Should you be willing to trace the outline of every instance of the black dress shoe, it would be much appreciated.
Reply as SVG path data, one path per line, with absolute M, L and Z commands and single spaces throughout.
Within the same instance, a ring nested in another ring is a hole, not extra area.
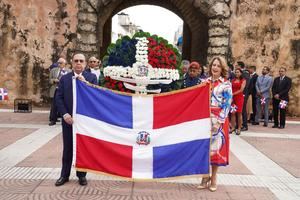
M 243 127 L 242 126 L 241 131 L 248 131 L 248 128 L 247 127 Z
M 68 183 L 69 179 L 67 176 L 67 178 L 63 177 L 61 177 L 56 181 L 55 186 L 59 186 L 64 185 L 67 181 Z
M 262 125 L 265 127 L 268 127 L 268 125 L 266 124 Z
M 49 126 L 52 126 L 56 124 L 56 122 L 52 121 L 49 123 Z
M 278 125 L 273 125 L 272 128 L 279 128 Z
M 252 125 L 259 125 L 259 122 L 253 122 Z
M 284 129 L 284 126 L 280 126 L 277 128 L 281 129 Z
M 83 186 L 86 185 L 87 185 L 87 181 L 86 177 L 79 177 L 79 184 Z

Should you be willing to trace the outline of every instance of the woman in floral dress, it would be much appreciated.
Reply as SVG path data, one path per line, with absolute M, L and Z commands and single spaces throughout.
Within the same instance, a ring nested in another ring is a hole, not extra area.
M 224 58 L 220 57 L 214 57 L 209 65 L 209 76 L 211 76 L 207 79 L 211 84 L 212 88 L 211 97 L 211 109 L 212 131 L 211 156 L 212 173 L 211 177 L 203 178 L 201 183 L 198 187 L 198 189 L 203 189 L 208 187 L 209 190 L 213 192 L 217 190 L 217 172 L 219 166 L 225 166 L 229 164 L 229 125 L 228 114 L 231 106 L 232 96 L 232 87 L 230 81 L 227 80 L 228 73 L 227 70 L 227 66 Z

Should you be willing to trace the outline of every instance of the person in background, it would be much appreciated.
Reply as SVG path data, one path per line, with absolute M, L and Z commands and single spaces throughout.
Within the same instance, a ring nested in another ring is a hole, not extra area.
M 252 101 L 252 113 L 250 117 L 250 121 L 251 123 L 255 121 L 256 111 L 256 106 L 257 96 L 256 87 L 255 87 L 258 76 L 256 72 L 256 66 L 250 66 L 248 70 L 249 70 L 250 76 L 249 91 L 249 95 L 251 95 Z
M 212 171 L 211 177 L 202 178 L 201 184 L 196 188 L 201 189 L 207 188 L 213 192 L 217 190 L 217 172 L 219 166 L 227 166 L 229 163 L 229 125 L 228 114 L 230 109 L 232 98 L 232 87 L 230 81 L 227 80 L 228 73 L 225 59 L 221 57 L 214 57 L 209 65 L 209 73 L 210 77 L 206 80 L 212 84 L 211 103 L 211 110 L 212 132 L 211 155 L 211 159 Z
M 49 69 L 50 71 L 54 68 L 58 67 L 59 64 L 56 62 L 52 64 L 49 66 Z
M 198 65 L 200 65 L 199 72 L 199 77 L 201 80 L 202 81 L 206 80 L 208 76 L 207 75 L 205 72 L 204 66 L 200 64 Z
M 236 134 L 239 135 L 241 134 L 242 120 L 242 115 L 244 99 L 243 90 L 244 92 L 244 87 L 246 86 L 246 82 L 244 78 L 243 80 L 242 74 L 242 70 L 240 68 L 236 68 L 235 71 L 235 78 L 231 81 L 232 87 L 233 98 L 232 105 L 235 106 L 236 106 L 236 111 L 235 113 L 231 113 L 231 124 L 232 130 L 230 130 L 231 133 L 235 131 L 236 123 L 237 122 L 238 123 L 237 127 Z M 237 115 L 237 120 L 236 118 Z
M 101 61 L 99 60 L 95 57 L 90 57 L 88 61 L 88 64 L 85 70 L 86 71 L 90 73 L 91 73 L 95 74 L 97 78 L 97 81 L 100 85 L 100 78 L 102 79 L 101 75 L 102 76 L 104 76 L 100 73 L 102 73 L 100 67 Z
M 259 121 L 261 117 L 262 113 L 262 105 L 264 108 L 264 125 L 262 125 L 266 127 L 268 126 L 269 114 L 270 91 L 270 90 L 272 86 L 272 77 L 268 75 L 270 71 L 270 68 L 266 66 L 262 68 L 262 75 L 257 78 L 256 85 L 257 96 L 256 107 L 256 111 L 255 122 L 251 124 L 255 125 L 259 125 Z
M 200 75 L 200 64 L 197 62 L 192 62 L 189 67 L 188 72 L 186 77 L 183 81 L 182 88 L 185 88 L 194 86 L 201 83 L 201 79 L 199 75 Z M 202 73 L 203 75 L 204 71 L 201 67 Z
M 64 75 L 70 72 L 71 70 L 66 68 L 66 60 L 63 58 L 59 58 L 57 62 L 58 66 L 51 69 L 49 79 L 50 86 L 50 90 L 49 94 L 51 101 L 51 106 L 50 110 L 49 121 L 50 121 L 49 126 L 51 126 L 55 125 L 58 119 L 58 113 L 55 99 L 59 81 L 63 75 Z
M 228 80 L 230 81 L 235 78 L 234 67 L 231 63 L 228 63 L 229 70 L 228 73 Z
M 182 60 L 181 64 L 182 68 L 183 80 L 187 77 L 188 72 L 190 64 L 191 63 L 187 60 Z
M 286 106 L 289 100 L 289 94 L 288 94 L 290 90 L 292 82 L 291 78 L 287 77 L 286 75 L 286 71 L 287 71 L 285 67 L 281 67 L 279 70 L 279 77 L 276 77 L 273 84 L 272 88 L 273 102 L 273 108 L 274 124 L 271 128 L 278 128 L 283 129 L 285 128 L 286 114 Z M 280 120 L 278 123 L 278 112 L 280 112 Z M 284 106 L 283 104 L 287 103 Z M 281 102 L 282 105 L 280 105 Z
M 243 72 L 242 75 L 245 80 L 246 80 L 246 84 L 243 92 L 244 96 L 243 110 L 242 115 L 242 121 L 243 119 L 242 127 L 241 131 L 247 131 L 248 129 L 248 118 L 247 109 L 247 105 L 249 94 L 249 85 L 250 75 L 248 70 L 247 70 L 245 65 L 244 62 L 240 61 L 238 61 L 236 67 L 237 68 L 241 68 Z
M 84 54 L 75 54 L 72 59 L 72 66 L 73 72 L 67 74 L 60 79 L 58 88 L 57 93 L 56 104 L 58 108 L 58 111 L 62 114 L 63 118 L 62 122 L 63 146 L 62 168 L 60 178 L 56 181 L 55 186 L 59 186 L 64 185 L 67 181 L 68 183 L 71 170 L 72 161 L 73 153 L 73 136 L 72 132 L 73 132 L 72 128 L 73 120 L 72 116 L 73 110 L 73 85 L 72 81 L 73 77 L 83 80 L 87 81 L 93 84 L 97 84 L 97 79 L 95 75 L 91 73 L 84 71 L 84 67 L 86 66 L 86 62 Z M 76 174 L 79 179 L 79 185 L 87 185 L 86 172 L 77 171 Z

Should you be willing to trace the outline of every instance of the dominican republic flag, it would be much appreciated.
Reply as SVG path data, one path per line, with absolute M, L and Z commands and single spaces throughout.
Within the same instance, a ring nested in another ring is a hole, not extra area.
M 8 91 L 4 88 L 0 88 L 0 101 L 3 100 L 8 100 Z
M 236 113 L 237 109 L 237 107 L 235 104 L 231 105 L 230 112 L 230 113 L 234 113 L 232 114 Z
M 284 100 L 281 100 L 279 104 L 279 108 L 281 109 L 285 109 L 288 104 L 288 102 Z
M 264 98 L 265 97 L 261 98 L 260 102 L 261 100 L 261 105 L 265 105 L 266 103 L 266 99 Z
M 115 92 L 105 89 L 97 88 L 74 78 L 73 83 L 73 130 L 74 160 L 75 167 L 81 171 L 89 171 L 100 172 L 132 179 L 146 179 L 163 178 L 201 174 L 208 174 L 210 162 L 210 141 L 211 135 L 210 106 L 210 87 L 208 83 L 188 89 L 177 92 L 154 95 L 147 95 L 141 96 L 133 94 L 127 94 Z

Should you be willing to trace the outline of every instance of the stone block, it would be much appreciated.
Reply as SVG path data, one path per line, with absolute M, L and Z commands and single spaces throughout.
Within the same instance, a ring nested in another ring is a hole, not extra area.
M 229 34 L 229 30 L 230 32 L 229 28 L 228 28 L 213 27 L 209 29 L 209 37 L 216 36 L 228 36 Z
M 208 50 L 208 54 L 211 55 L 226 55 L 228 51 L 228 47 L 209 47 Z
M 92 13 L 95 12 L 95 8 L 96 10 L 98 6 L 96 5 L 99 3 L 95 2 L 95 0 L 81 0 L 79 3 L 79 7 L 80 11 L 84 11 Z M 90 4 L 87 2 L 88 1 L 90 2 Z
M 97 40 L 96 33 L 82 33 L 79 35 L 79 39 L 78 37 L 79 42 L 86 44 L 96 44 L 97 42 Z
M 76 48 L 78 50 L 81 52 L 87 52 L 96 51 L 98 50 L 96 44 L 92 45 L 93 44 L 89 44 L 77 43 Z
M 97 28 L 96 27 L 95 25 L 86 23 L 79 23 L 78 25 L 78 29 L 83 31 L 94 32 L 95 32 Z
M 216 18 L 214 19 L 209 19 L 209 27 L 230 27 L 230 21 L 229 19 L 221 18 Z
M 83 12 L 79 12 L 78 15 L 78 20 L 85 21 L 90 22 L 88 21 L 95 23 L 97 23 L 98 19 L 98 17 L 96 13 L 89 13 Z
M 214 47 L 228 46 L 229 42 L 229 41 L 228 37 L 211 37 L 209 40 L 209 46 Z
M 230 17 L 230 9 L 226 3 L 218 2 L 219 3 L 215 3 L 212 7 L 211 6 L 208 12 L 208 16 L 211 17 L 222 16 L 226 18 Z

